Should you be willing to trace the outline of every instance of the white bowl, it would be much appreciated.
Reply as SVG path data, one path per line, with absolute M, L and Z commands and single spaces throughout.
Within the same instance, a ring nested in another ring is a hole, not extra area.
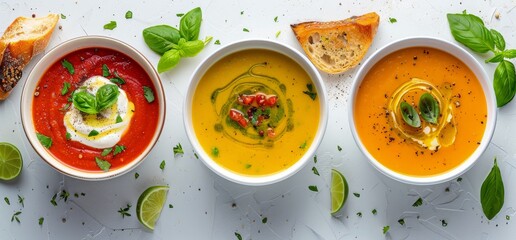
M 462 48 L 454 44 L 444 40 L 430 37 L 410 37 L 393 42 L 378 50 L 366 60 L 359 70 L 355 77 L 352 87 L 350 98 L 349 124 L 354 138 L 359 148 L 373 166 L 382 173 L 391 178 L 405 183 L 417 185 L 428 185 L 440 183 L 456 178 L 471 168 L 488 146 L 493 134 L 495 128 L 497 111 L 495 94 L 491 84 L 491 78 L 488 77 L 483 67 L 472 55 Z M 355 99 L 360 85 L 369 71 L 377 62 L 393 52 L 410 47 L 430 47 L 444 51 L 459 59 L 471 69 L 478 79 L 482 87 L 486 99 L 487 109 L 487 119 L 486 126 L 481 143 L 473 153 L 464 161 L 452 170 L 437 175 L 426 177 L 422 177 L 408 176 L 394 171 L 383 165 L 374 158 L 365 147 L 360 138 L 355 127 L 354 111 Z
M 39 156 L 55 169 L 64 174 L 78 179 L 91 180 L 101 180 L 110 179 L 128 172 L 140 164 L 152 149 L 160 135 L 163 127 L 165 116 L 165 101 L 163 87 L 158 74 L 151 63 L 139 52 L 128 44 L 112 38 L 101 36 L 87 36 L 72 39 L 62 43 L 51 50 L 37 63 L 28 76 L 23 88 L 21 99 L 21 114 L 23 127 L 28 140 Z M 105 172 L 99 172 L 83 171 L 69 166 L 57 159 L 38 141 L 32 115 L 33 98 L 35 90 L 42 76 L 50 66 L 64 56 L 77 50 L 93 47 L 105 48 L 115 50 L 128 56 L 141 66 L 148 75 L 156 89 L 155 98 L 159 103 L 159 109 L 158 124 L 155 132 L 149 144 L 144 151 L 129 163 L 119 168 Z
M 328 115 L 326 97 L 326 89 L 319 73 L 307 58 L 296 50 L 286 45 L 268 40 L 243 40 L 228 45 L 218 50 L 208 57 L 198 66 L 193 75 L 187 93 L 184 108 L 184 123 L 187 135 L 195 150 L 199 155 L 205 165 L 220 176 L 231 181 L 241 184 L 248 185 L 265 185 L 274 183 L 285 179 L 291 176 L 301 169 L 311 158 L 314 154 L 322 139 L 326 128 Z M 218 164 L 204 151 L 197 138 L 192 123 L 192 104 L 195 91 L 200 80 L 207 70 L 215 63 L 227 55 L 240 51 L 250 49 L 263 49 L 275 51 L 289 57 L 299 64 L 308 74 L 311 78 L 317 91 L 320 102 L 320 110 L 319 123 L 317 132 L 311 145 L 300 159 L 294 164 L 287 169 L 271 175 L 253 177 L 241 175 L 228 170 Z

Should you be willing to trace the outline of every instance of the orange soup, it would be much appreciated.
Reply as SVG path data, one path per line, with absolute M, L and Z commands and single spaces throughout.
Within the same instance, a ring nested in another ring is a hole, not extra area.
M 446 172 L 458 166 L 476 150 L 484 134 L 487 117 L 487 109 L 485 97 L 480 83 L 474 74 L 462 61 L 447 53 L 437 49 L 421 47 L 413 47 L 397 51 L 385 57 L 373 66 L 363 80 L 357 92 L 354 109 L 354 116 L 359 137 L 370 154 L 387 168 L 405 175 L 420 177 L 426 177 Z M 424 95 L 429 96 L 436 104 L 434 110 L 438 111 L 434 122 L 424 119 L 428 105 L 420 105 Z M 406 102 L 415 110 L 412 115 L 407 114 Z M 420 125 L 415 125 L 411 120 L 420 119 Z M 410 118 L 406 122 L 403 115 Z
M 276 52 L 265 50 L 255 49 L 241 51 L 228 55 L 213 65 L 204 75 L 200 81 L 194 94 L 192 108 L 193 127 L 196 135 L 205 152 L 219 164 L 225 168 L 241 175 L 254 176 L 270 175 L 288 168 L 298 161 L 308 149 L 313 142 L 319 123 L 320 105 L 316 90 L 309 76 L 300 65 L 288 57 Z

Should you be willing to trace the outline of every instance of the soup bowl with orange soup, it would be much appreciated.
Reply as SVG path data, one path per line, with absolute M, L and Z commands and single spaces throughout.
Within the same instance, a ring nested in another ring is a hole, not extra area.
M 413 37 L 396 41 L 382 48 L 368 58 L 358 71 L 353 84 L 350 99 L 349 124 L 356 142 L 360 149 L 374 167 L 387 176 L 405 183 L 419 185 L 437 184 L 457 177 L 469 169 L 486 149 L 494 131 L 496 119 L 496 102 L 490 79 L 478 61 L 468 52 L 454 44 L 443 40 L 427 37 Z
M 306 57 L 291 47 L 268 40 L 243 40 L 223 47 L 204 60 L 194 73 L 187 93 L 184 111 L 184 121 L 187 134 L 196 152 L 207 167 L 224 178 L 245 185 L 265 185 L 283 180 L 294 174 L 310 160 L 322 139 L 326 127 L 327 119 L 326 90 L 319 73 Z
M 141 163 L 155 145 L 163 127 L 165 115 L 165 101 L 163 88 L 159 76 L 152 65 L 144 56 L 131 46 L 118 40 L 101 36 L 88 36 L 68 40 L 49 51 L 35 66 L 30 73 L 22 91 L 21 114 L 24 131 L 30 143 L 43 160 L 60 172 L 71 177 L 87 180 L 101 180 L 113 178 L 129 171 Z

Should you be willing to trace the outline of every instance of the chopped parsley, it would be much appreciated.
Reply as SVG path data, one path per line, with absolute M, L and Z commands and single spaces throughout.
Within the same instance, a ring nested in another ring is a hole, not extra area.
M 123 121 L 123 120 L 120 115 L 117 115 L 115 123 L 119 123 Z
M 399 218 L 398 223 L 403 226 L 405 225 L 405 223 L 404 219 L 400 219 Z
M 70 74 L 73 75 L 75 71 L 74 68 L 74 67 L 70 62 L 65 59 L 64 58 L 62 62 L 61 62 L 63 67 L 67 69 Z
M 274 18 L 274 22 L 278 22 L 278 16 L 277 16 L 275 17 Z
M 312 167 L 312 170 L 315 175 L 320 176 L 320 175 L 316 167 L 314 167 L 316 166 Z
M 128 19 L 132 19 L 133 15 L 132 10 L 131 12 L 130 10 L 125 13 L 125 18 Z
M 243 15 L 244 13 L 244 11 L 241 11 L 240 14 Z
M 61 200 L 62 199 L 63 199 L 65 203 L 68 199 L 69 195 L 69 193 L 65 190 L 63 189 L 60 194 L 59 196 Z
M 389 17 L 389 22 L 391 23 L 395 23 L 398 21 L 396 20 L 398 19 Z
M 112 30 L 116 28 L 117 26 L 117 22 L 115 21 L 110 21 L 110 22 L 104 25 L 103 28 L 108 30 Z
M 88 137 L 96 136 L 100 133 L 98 132 L 99 131 L 94 130 L 90 131 L 90 133 L 88 135 Z
M 41 226 L 42 226 L 44 222 L 44 218 L 42 217 L 41 216 L 38 220 L 38 224 Z
M 4 197 L 4 201 L 5 201 L 7 205 L 10 205 L 10 202 L 8 197 Z
M 180 143 L 179 143 L 174 147 L 173 148 L 174 155 L 179 154 L 184 154 L 184 152 Z
M 418 207 L 422 205 L 423 201 L 421 197 L 419 197 L 413 204 L 412 206 L 414 207 Z
M 447 220 L 442 219 L 444 220 L 441 220 L 441 223 L 443 227 L 445 227 L 449 224 L 445 221 Z
M 109 170 L 111 166 L 111 165 L 108 161 L 101 159 L 97 157 L 95 157 L 95 160 L 98 167 L 105 172 L 109 171 Z
M 282 31 L 277 31 L 275 35 L 276 39 L 277 38 L 280 36 L 281 32 Z
M 173 208 L 173 205 L 171 204 L 169 204 L 169 208 Z
M 245 164 L 245 168 L 248 169 L 252 167 L 252 165 L 250 164 Z
M 354 192 L 353 195 L 358 198 L 360 197 L 360 193 L 358 193 Z
M 17 195 L 18 197 L 18 201 L 22 206 L 23 208 L 24 206 L 24 198 L 19 195 Z
M 383 229 L 383 234 L 385 234 L 389 231 L 390 227 L 391 226 L 384 226 Z
M 71 138 L 71 134 L 68 132 L 66 132 L 65 138 L 67 139 L 65 140 L 70 140 Z
M 307 144 L 306 140 L 298 147 L 301 149 L 305 149 Z
M 165 160 L 161 160 L 163 161 L 159 164 L 161 165 L 159 166 L 161 170 L 164 170 L 166 164 Z
M 67 17 L 63 14 L 61 13 L 60 15 L 61 19 L 66 19 Z
M 137 171 L 134 175 L 135 179 L 138 179 L 139 178 L 139 174 Z
M 219 155 L 219 149 L 217 147 L 213 147 L 212 150 L 212 155 L 216 157 L 220 156 Z
M 457 182 L 461 182 L 462 181 L 462 177 L 459 177 L 457 180 Z
M 243 28 L 243 32 L 250 32 L 247 28 Z
M 317 155 L 314 155 L 314 159 L 313 157 L 314 163 L 317 163 Z
M 220 45 L 220 43 L 221 45 L 220 40 L 216 39 L 218 40 L 215 40 L 214 44 L 216 45 Z
M 358 217 L 362 217 L 362 213 L 361 212 L 357 212 L 356 214 Z
M 265 224 L 266 224 L 268 219 L 266 218 L 268 217 L 264 217 L 263 219 L 262 217 L 262 223 Z
M 128 211 L 130 210 L 131 206 L 130 204 L 126 204 L 128 205 L 124 208 L 121 207 L 118 211 L 118 213 L 120 213 L 123 219 L 124 218 L 127 217 L 125 216 L 130 217 L 131 215 Z
M 22 212 L 20 211 L 15 212 L 12 216 L 11 221 L 11 222 L 16 221 L 19 223 L 20 223 L 20 221 L 18 217 Z
M 61 95 L 63 96 L 68 93 L 70 88 L 71 88 L 71 84 L 68 82 L 63 82 L 63 86 L 61 90 Z
M 308 189 L 314 192 L 318 192 L 318 190 L 317 186 L 313 185 L 310 185 L 309 187 L 308 185 Z
M 510 220 L 510 216 L 508 215 L 506 215 L 506 220 Z
M 337 149 L 339 152 L 342 151 L 342 146 L 341 148 L 338 144 L 337 147 Z
M 177 17 L 181 17 L 184 16 L 184 13 L 177 13 L 176 15 Z
M 317 94 L 318 93 L 314 92 L 313 85 L 311 84 L 307 84 L 306 86 L 308 90 L 309 91 L 303 91 L 303 93 L 307 95 L 313 100 L 315 100 L 317 96 Z
M 237 238 L 237 240 L 242 240 L 242 236 L 237 232 L 234 233 Z
M 55 194 L 54 194 L 50 201 L 50 202 L 53 206 L 57 206 L 56 197 L 57 197 L 57 193 Z
M 197 153 L 194 152 L 194 155 L 196 159 L 200 159 L 199 158 L 197 154 Z
M 373 209 L 372 212 L 373 215 L 377 215 L 377 210 L 375 209 Z

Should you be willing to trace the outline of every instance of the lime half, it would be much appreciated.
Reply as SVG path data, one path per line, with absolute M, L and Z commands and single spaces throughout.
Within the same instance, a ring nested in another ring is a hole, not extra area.
M 137 205 L 136 211 L 137 217 L 141 224 L 152 230 L 153 230 L 156 223 L 159 217 L 166 200 L 166 196 L 168 192 L 169 188 L 168 186 L 152 186 L 145 190 L 140 196 L 138 200 Z
M 331 214 L 334 215 L 339 212 L 342 208 L 343 207 L 348 195 L 348 186 L 347 182 L 345 178 L 341 173 L 334 169 L 332 169 L 331 180 L 331 187 L 330 191 L 331 197 Z
M 0 145 L 0 179 L 5 180 L 11 180 L 17 177 L 20 173 L 22 169 L 23 163 L 21 155 L 17 147 L 9 143 L 1 142 Z

